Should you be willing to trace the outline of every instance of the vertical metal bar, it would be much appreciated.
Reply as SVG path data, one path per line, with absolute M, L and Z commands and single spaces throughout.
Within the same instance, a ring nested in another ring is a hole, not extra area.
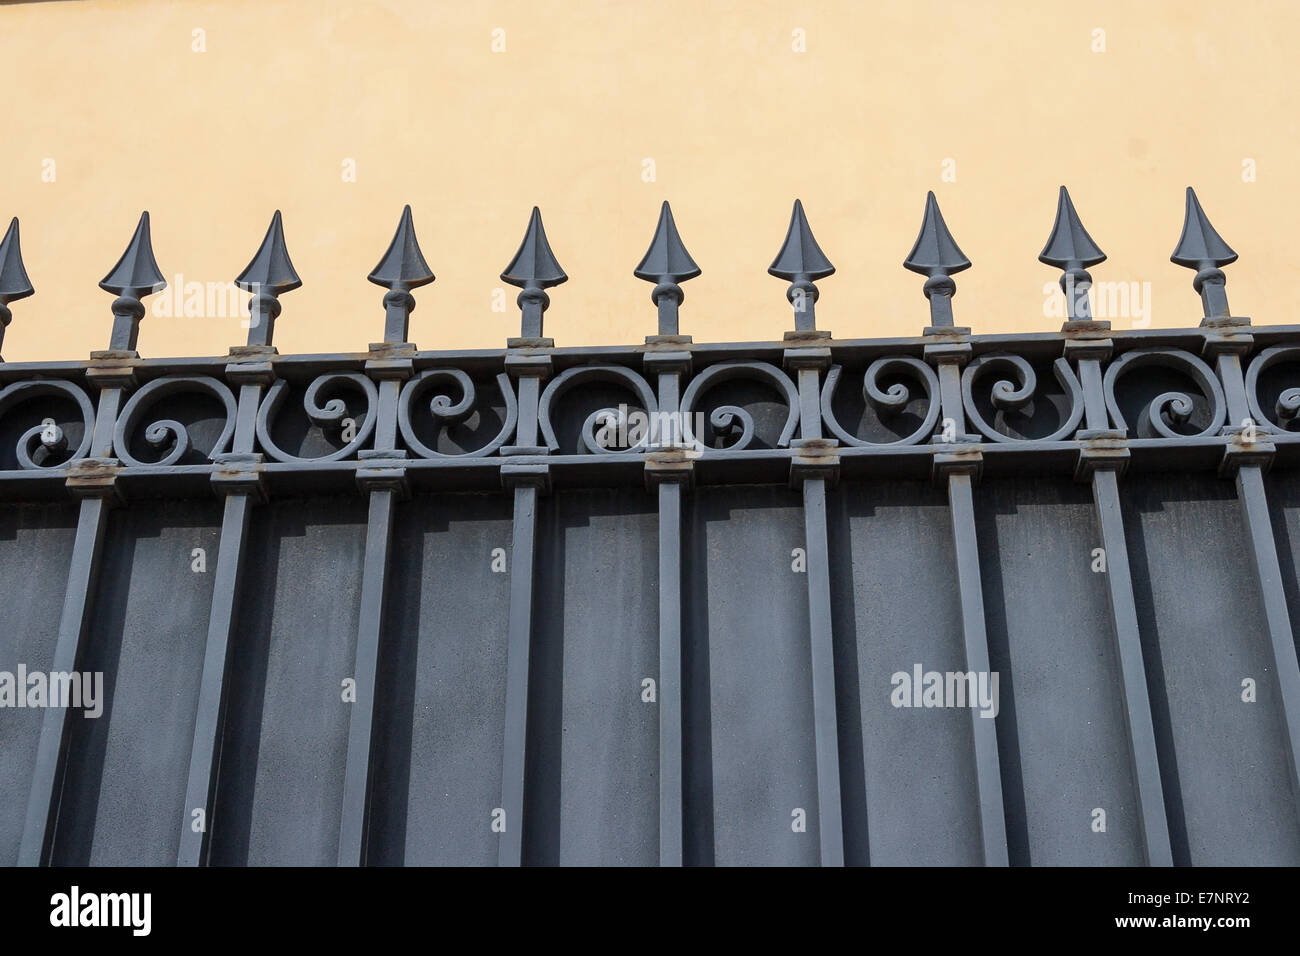
M 108 509 L 107 502 L 101 497 L 89 497 L 81 503 L 66 593 L 51 668 L 55 672 L 75 672 L 81 655 L 91 612 L 93 591 L 97 579 Z M 66 707 L 49 707 L 44 712 L 18 860 L 20 866 L 40 866 L 48 863 L 57 819 L 68 743 L 67 735 L 70 709 Z
M 129 353 L 94 353 L 87 377 L 100 391 L 88 459 L 76 463 L 68 479 L 68 488 L 82 498 L 51 671 L 74 672 L 82 657 L 98 574 L 108 512 L 115 498 L 114 482 L 113 433 L 124 389 L 135 383 L 131 367 L 114 364 Z M 36 866 L 48 864 L 56 826 L 68 746 L 69 708 L 47 708 L 42 723 L 19 853 L 19 865 Z
M 1106 562 L 1106 579 L 1124 702 L 1124 719 L 1130 746 L 1130 766 L 1134 780 L 1146 861 L 1150 866 L 1173 866 L 1173 860 L 1156 742 L 1118 489 L 1118 476 L 1113 468 L 1096 468 L 1092 476 L 1092 488 Z M 1096 361 L 1084 361 L 1083 365 L 1096 365 Z
M 942 425 L 946 431 L 948 424 L 952 424 L 952 432 L 958 436 L 963 436 L 965 431 L 965 418 L 963 410 L 960 383 L 960 368 L 956 362 L 946 361 L 940 363 L 937 370 L 940 386 L 940 400 L 945 420 Z
M 396 498 L 406 493 L 404 451 L 396 449 L 398 406 L 402 380 L 411 375 L 413 345 L 390 343 L 373 345 L 366 370 L 379 380 L 375 448 L 360 455 L 367 465 L 357 472 L 357 485 L 370 495 L 353 676 L 357 695 L 351 705 L 337 859 L 340 866 L 365 865 L 371 797 L 371 774 L 378 689 L 377 685 Z
M 983 466 L 979 448 L 962 448 L 978 440 L 965 435 L 965 414 L 960 391 L 961 366 L 970 356 L 971 346 L 965 339 L 966 329 L 946 329 L 941 331 L 961 336 L 955 339 L 935 335 L 936 341 L 925 346 L 926 359 L 937 366 L 945 432 L 950 431 L 959 437 L 951 452 L 936 452 L 934 470 L 935 476 L 946 474 L 957 572 L 966 668 L 979 674 L 991 672 L 984 608 L 971 476 Z M 977 708 L 970 708 L 982 846 L 985 866 L 1009 866 L 1009 855 L 995 718 L 982 718 Z
M 514 445 L 501 449 L 508 460 L 501 466 L 501 478 L 506 487 L 513 489 L 514 511 L 511 549 L 505 720 L 503 736 L 502 804 L 504 828 L 499 837 L 498 858 L 499 866 L 520 866 L 523 862 L 525 776 L 527 767 L 529 682 L 533 629 L 534 569 L 536 554 L 536 515 L 539 489 L 549 487 L 548 465 L 538 457 L 546 455 L 548 449 L 537 445 L 541 379 L 552 372 L 551 355 L 511 349 L 506 358 L 506 370 L 517 379 L 519 412 Z M 535 210 L 532 224 L 540 230 L 540 220 Z M 529 294 L 527 289 L 520 297 L 521 305 Z
M 389 488 L 370 491 L 368 524 L 364 559 L 355 670 L 356 699 L 351 708 L 338 857 L 339 866 L 365 864 L 366 826 L 369 813 L 371 755 L 381 631 L 388 577 L 395 492 Z
M 1300 814 L 1300 776 L 1298 758 L 1300 751 L 1300 671 L 1270 519 L 1260 466 L 1243 464 L 1237 471 L 1236 485 L 1265 617 L 1287 744 L 1286 753 L 1288 776 L 1297 810 Z
M 975 523 L 971 475 L 952 473 L 948 479 L 950 508 L 957 563 L 958 582 L 967 670 L 988 674 L 990 666 Z M 1007 866 L 1009 862 L 998 746 L 994 719 L 981 717 L 977 709 L 971 708 L 971 715 L 979 804 L 980 827 L 985 866 Z
M 231 454 L 216 456 L 220 469 L 213 477 L 214 490 L 225 495 L 222 524 L 195 719 L 176 865 L 187 868 L 206 865 L 214 823 L 216 789 L 218 785 L 227 702 L 227 689 L 252 510 L 263 494 L 258 467 L 261 457 L 254 454 L 255 424 L 263 386 L 275 380 L 269 359 L 275 350 L 268 345 L 231 348 L 232 361 L 226 368 L 228 381 L 241 385 Z
M 844 846 L 830 585 L 830 562 L 826 502 L 826 480 L 836 477 L 839 463 L 834 444 L 823 439 L 819 388 L 820 370 L 830 364 L 830 349 L 812 339 L 812 347 L 785 349 L 785 365 L 797 372 L 800 413 L 800 437 L 792 464 L 792 479 L 802 485 L 806 542 L 809 630 L 816 762 L 820 861 L 823 866 L 843 866 Z
M 1101 361 L 1110 357 L 1113 346 L 1106 323 L 1066 323 L 1062 331 L 1068 336 L 1064 348 L 1065 358 L 1076 357 L 1085 410 L 1084 428 L 1076 434 L 1081 446 L 1077 476 L 1090 478 L 1096 515 L 1106 562 L 1105 577 L 1117 660 L 1119 665 L 1125 729 L 1129 745 L 1129 766 L 1134 785 L 1145 860 L 1149 866 L 1170 866 L 1174 864 L 1155 732 L 1128 555 L 1118 482 L 1129 456 L 1124 432 L 1112 431 L 1105 400 Z M 1086 288 L 1072 302 L 1086 307 Z M 1069 204 L 1063 190 L 1063 204 Z
M 226 702 L 225 691 L 230 659 L 229 651 L 236 621 L 239 584 L 243 568 L 252 505 L 249 494 L 231 493 L 225 499 L 222 527 L 213 587 L 213 597 L 201 676 L 186 794 L 185 810 L 176 865 L 183 867 L 204 865 L 207 859 Z
M 690 337 L 676 335 L 678 301 L 674 295 L 660 295 L 660 335 L 647 338 L 648 350 L 643 361 L 648 373 L 658 372 L 658 404 L 668 417 L 651 432 L 651 451 L 646 455 L 646 486 L 657 489 L 659 562 L 658 571 L 659 609 L 658 632 L 659 820 L 660 866 L 683 866 L 684 858 L 683 673 L 682 628 L 683 494 L 691 482 L 693 462 L 683 445 L 686 430 L 679 416 L 680 393 L 679 376 L 691 369 L 691 355 L 680 347 L 690 344 Z M 664 304 L 671 304 L 671 333 L 665 333 Z M 665 202 L 661 223 L 672 221 Z
M 1081 357 L 1078 364 L 1079 376 L 1085 399 L 1085 426 L 1087 430 L 1094 431 L 1107 430 L 1110 426 L 1104 399 L 1103 381 L 1099 357 Z M 1109 356 L 1110 344 L 1108 339 L 1101 357 Z M 1067 347 L 1066 356 L 1070 354 Z
M 1213 320 L 1207 297 L 1204 353 L 1214 358 L 1226 400 L 1228 423 L 1223 432 L 1227 438 L 1220 474 L 1233 474 L 1265 619 L 1286 741 L 1286 763 L 1296 812 L 1300 816 L 1300 670 L 1263 480 L 1263 470 L 1276 452 L 1272 442 L 1244 434 L 1251 421 L 1240 356 L 1249 352 L 1254 338 L 1236 319 Z M 1222 296 L 1222 286 L 1206 281 L 1202 290 L 1203 297 L 1217 289 Z M 1223 295 L 1223 315 L 1227 314 L 1226 299 Z M 1189 207 L 1194 200 L 1189 191 Z
M 659 822 L 660 848 L 659 861 L 661 866 L 682 866 L 683 860 L 682 672 L 682 482 L 661 480 L 658 487 L 659 509 Z
M 681 242 L 667 201 L 663 203 L 652 244 L 633 275 L 657 283 L 650 296 L 658 311 L 657 335 L 646 337 L 648 349 L 643 360 L 647 373 L 658 373 L 658 408 L 667 415 L 664 433 L 656 434 L 653 426 L 645 473 L 647 486 L 658 489 L 659 598 L 658 644 L 659 810 L 660 866 L 684 865 L 684 801 L 682 659 L 682 504 L 683 486 L 690 486 L 693 464 L 682 447 L 686 429 L 680 419 L 679 377 L 691 369 L 690 336 L 679 335 L 679 308 L 685 297 L 679 283 L 698 275 L 700 271 Z
M 830 564 L 826 507 L 826 479 L 808 478 L 803 481 L 804 508 L 807 548 L 807 566 L 817 780 L 818 784 L 818 822 L 822 866 L 844 866 L 844 848 L 839 763 L 829 568 Z
M 518 866 L 522 864 L 524 809 L 524 784 L 527 744 L 527 713 L 530 657 L 532 638 L 533 570 L 535 561 L 535 539 L 537 487 L 522 484 L 515 487 L 512 550 L 510 570 L 509 624 L 502 788 L 502 808 L 505 812 L 505 830 L 500 836 L 498 859 L 500 866 Z

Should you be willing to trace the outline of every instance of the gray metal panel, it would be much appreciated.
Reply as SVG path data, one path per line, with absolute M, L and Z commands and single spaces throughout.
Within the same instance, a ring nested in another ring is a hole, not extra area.
M 1226 865 L 1295 864 L 1300 862 L 1300 835 L 1282 755 L 1286 744 L 1267 665 L 1269 654 L 1254 571 L 1245 545 L 1238 503 L 1231 484 L 1216 478 L 1181 474 L 1173 481 L 1170 476 L 1132 476 L 1122 484 L 1134 580 L 1166 792 L 1175 863 Z M 1256 680 L 1258 702 L 1242 702 L 1242 680 Z
M 642 702 L 642 679 L 658 677 L 657 498 L 638 488 L 563 492 L 543 500 L 539 524 L 538 581 L 534 607 L 536 626 L 530 697 L 529 754 L 524 862 L 572 865 L 654 865 L 658 859 L 658 703 Z
M 184 800 L 204 643 L 218 545 L 221 503 L 213 498 L 184 501 L 140 502 L 111 513 L 102 569 L 93 599 L 88 642 L 78 670 L 103 673 L 105 699 L 102 716 L 90 720 L 77 710 L 71 714 L 67 763 L 52 858 L 56 865 L 170 865 L 175 861 L 179 834 L 187 816 Z M 203 548 L 205 572 L 195 572 L 193 550 Z
M 895 708 L 890 701 L 892 674 L 901 671 L 911 674 L 917 662 L 927 670 L 964 670 L 964 651 L 948 505 L 944 491 L 924 483 L 882 482 L 845 482 L 833 492 L 830 519 L 837 681 L 839 686 L 841 754 L 845 808 L 846 863 L 863 865 L 978 865 L 982 858 L 970 716 L 962 710 Z
M 400 505 L 395 524 L 390 589 L 380 656 L 379 689 L 368 863 L 385 865 L 496 865 L 499 837 L 490 830 L 493 809 L 500 806 L 509 574 L 492 572 L 493 550 L 511 548 L 512 498 L 502 495 L 422 495 Z
M 1089 487 L 1066 479 L 1021 478 L 986 482 L 977 496 L 985 600 L 992 665 L 1000 674 L 1001 713 L 998 722 L 1011 861 L 1022 865 L 1142 865 L 1144 856 L 1123 708 L 1122 685 L 1108 608 L 1105 575 L 1092 571 L 1093 549 L 1101 546 Z M 1106 832 L 1093 832 L 1093 810 L 1105 810 Z
M 30 671 L 48 671 L 52 661 L 77 521 L 77 504 L 69 502 L 53 504 L 8 504 L 0 509 L 0 578 L 13 597 L 0 602 L 0 670 L 16 675 L 20 663 Z M 0 708 L 0 865 L 11 866 L 17 863 L 28 795 L 43 716 L 40 709 Z
M 211 862 L 216 865 L 249 864 L 333 865 L 336 859 L 350 705 L 342 701 L 342 680 L 351 676 L 354 659 L 366 514 L 364 497 L 274 500 L 254 513 L 231 676 L 230 701 L 212 829 Z
M 686 732 L 693 742 L 688 749 L 687 796 L 688 836 L 686 863 L 815 865 L 818 861 L 817 799 L 806 577 L 792 570 L 792 549 L 805 547 L 801 496 L 784 487 L 726 487 L 701 488 L 690 495 L 686 565 L 688 621 Z M 806 832 L 793 832 L 794 810 L 806 813 Z

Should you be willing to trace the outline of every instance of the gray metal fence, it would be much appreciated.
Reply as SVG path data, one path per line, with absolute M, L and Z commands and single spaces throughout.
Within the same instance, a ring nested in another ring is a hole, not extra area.
M 0 863 L 11 864 L 1041 864 L 1298 863 L 1300 544 L 1300 326 L 1256 327 L 1229 312 L 1221 267 L 1236 259 L 1191 194 L 1174 261 L 1193 269 L 1205 317 L 1198 329 L 1113 331 L 1089 312 L 1090 267 L 1103 259 L 1064 192 L 1042 260 L 1061 271 L 1068 319 L 1059 333 L 975 336 L 953 323 L 954 274 L 969 266 L 930 197 L 908 268 L 923 274 L 932 323 L 916 338 L 835 340 L 815 327 L 816 282 L 833 272 L 798 204 L 771 273 L 788 282 L 795 327 L 779 344 L 698 344 L 678 329 L 683 282 L 698 274 L 665 207 L 638 276 L 652 283 L 659 331 L 634 348 L 558 348 L 542 333 L 549 288 L 565 281 L 536 213 L 503 279 L 521 288 L 522 334 L 504 349 L 431 353 L 406 342 L 413 289 L 431 281 L 408 210 L 371 280 L 386 288 L 384 339 L 361 354 L 278 356 L 271 342 L 281 296 L 298 286 L 278 216 L 238 285 L 251 293 L 249 342 L 221 358 L 141 359 L 135 349 L 143 297 L 162 288 L 145 218 L 102 288 L 115 295 L 110 347 L 85 362 L 0 363 Z M 0 321 L 30 292 L 14 223 L 0 248 Z M 102 674 L 97 706 L 54 706 L 59 675 Z

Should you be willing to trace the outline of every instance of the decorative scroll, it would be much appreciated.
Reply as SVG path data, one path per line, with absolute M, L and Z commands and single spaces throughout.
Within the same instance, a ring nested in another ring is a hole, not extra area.
M 1291 386 L 1283 388 L 1272 405 L 1273 415 L 1265 414 L 1260 398 L 1260 379 L 1262 374 L 1271 368 L 1290 363 L 1300 363 L 1300 346 L 1276 346 L 1262 350 L 1251 362 L 1245 374 L 1245 387 L 1248 407 L 1258 428 L 1268 433 L 1279 434 L 1289 433 L 1291 425 L 1300 420 L 1300 387 Z
M 1058 441 L 1072 436 L 1082 418 L 1084 407 L 1082 387 L 1065 358 L 1057 358 L 1053 363 L 1053 373 L 1070 403 L 1068 413 L 1063 414 L 1061 424 L 1049 434 L 1030 438 L 1008 434 L 1007 413 L 1020 411 L 1031 415 L 1038 385 L 1036 373 L 1029 361 L 1020 356 L 1010 354 L 983 355 L 970 362 L 963 371 L 961 382 L 963 405 L 970 423 L 984 436 L 996 442 L 1037 441 Z M 1009 371 L 1014 379 L 1000 379 L 993 384 L 989 400 L 997 411 L 992 425 L 985 420 L 975 399 L 975 386 L 980 379 L 996 370 Z
M 44 464 L 50 459 L 63 456 L 67 449 L 67 439 L 63 429 L 50 418 L 24 432 L 18 439 L 16 454 L 20 467 L 26 470 L 38 470 L 62 467 L 87 455 L 92 441 L 95 413 L 93 405 L 83 391 L 71 383 L 57 379 L 36 379 L 12 383 L 0 391 L 0 419 L 11 409 L 33 398 L 44 396 L 71 398 L 77 405 L 82 415 L 83 427 L 83 438 L 76 450 L 66 458 L 51 464 Z
M 902 413 L 912 399 L 910 389 L 899 381 L 884 389 L 880 384 L 883 377 L 902 373 L 910 376 L 920 383 L 925 393 L 926 409 L 922 424 L 910 434 L 892 441 L 874 442 L 858 438 L 847 431 L 837 420 L 833 411 L 833 399 L 843 368 L 837 364 L 828 370 L 821 394 L 821 407 L 823 419 L 827 427 L 841 443 L 853 446 L 909 445 L 919 443 L 933 433 L 941 408 L 938 377 L 927 364 L 915 358 L 903 356 L 892 356 L 875 360 L 867 367 L 863 380 L 863 397 L 883 422 Z
M 563 394 L 578 385 L 589 382 L 611 382 L 625 386 L 638 397 L 652 424 L 659 409 L 656 397 L 646 380 L 634 371 L 621 366 L 582 366 L 566 370 L 552 380 L 543 391 L 540 397 L 538 411 L 539 426 L 547 448 L 554 451 L 560 447 L 552 420 L 552 407 Z M 599 441 L 597 435 L 600 429 L 606 427 L 618 428 L 620 424 L 618 409 L 602 408 L 590 414 L 584 422 L 580 431 L 582 449 L 591 454 L 621 454 L 643 451 L 650 445 L 653 428 L 647 427 L 639 440 L 626 449 L 611 447 Z
M 437 428 L 444 429 L 464 422 L 474 413 L 477 403 L 477 394 L 474 382 L 466 372 L 451 367 L 424 371 L 410 380 L 402 389 L 397 408 L 398 425 L 406 447 L 423 458 L 478 457 L 488 456 L 506 443 L 514 432 L 518 418 L 518 405 L 509 377 L 503 373 L 496 376 L 497 383 L 506 405 L 506 420 L 497 435 L 483 447 L 471 451 L 453 454 L 440 452 L 420 441 L 416 434 L 411 415 L 412 404 L 427 392 L 439 386 L 454 385 L 459 391 L 460 397 L 458 401 L 441 391 L 433 396 L 429 403 L 429 410 Z
M 683 394 L 680 405 L 683 422 L 691 422 L 696 400 L 711 387 L 724 381 L 757 379 L 769 383 L 785 398 L 788 412 L 777 446 L 787 448 L 798 423 L 799 407 L 798 392 L 791 379 L 775 366 L 765 362 L 729 361 L 710 366 L 692 379 Z M 748 447 L 754 439 L 755 427 L 752 415 L 743 408 L 733 405 L 720 405 L 710 414 L 710 424 L 717 431 L 733 431 L 738 425 L 741 430 L 740 437 L 724 449 L 706 449 L 710 453 L 723 453 L 739 451 Z M 692 440 L 696 447 L 702 447 L 702 436 L 695 435 Z
M 211 396 L 223 405 L 225 416 L 220 435 L 210 449 L 201 452 L 209 461 L 225 450 L 234 432 L 238 405 L 231 391 L 223 382 L 208 376 L 167 375 L 149 382 L 133 394 L 122 409 L 114 428 L 114 445 L 118 459 L 128 466 L 166 466 L 180 463 L 193 448 L 189 428 L 178 420 L 167 418 L 158 419 L 147 426 L 144 432 L 145 441 L 155 449 L 171 448 L 158 461 L 146 462 L 133 456 L 130 449 L 130 441 L 140 420 L 161 400 L 179 395 L 199 393 Z
M 1104 375 L 1103 389 L 1108 410 L 1115 426 L 1124 432 L 1129 429 L 1121 412 L 1116 390 L 1117 382 L 1135 368 L 1159 368 L 1177 371 L 1191 379 L 1199 389 L 1201 401 L 1207 405 L 1206 422 L 1198 431 L 1190 423 L 1197 407 L 1196 398 L 1184 391 L 1174 390 L 1162 391 L 1143 404 L 1136 426 L 1137 438 L 1170 438 L 1201 437 L 1217 434 L 1226 417 L 1226 403 L 1222 388 L 1216 376 L 1205 362 L 1187 351 L 1149 348 L 1126 352 L 1110 363 Z
M 347 420 L 351 418 L 355 435 L 342 447 L 331 453 L 315 457 L 299 457 L 286 452 L 275 444 L 271 437 L 272 426 L 288 393 L 288 382 L 279 379 L 271 386 L 258 412 L 256 424 L 258 440 L 263 450 L 273 459 L 283 462 L 324 462 L 342 460 L 354 455 L 366 442 L 374 431 L 378 399 L 376 385 L 362 373 L 336 372 L 319 376 L 312 381 L 305 393 L 303 403 L 308 418 L 312 424 L 324 430 L 347 432 Z M 336 396 L 321 404 L 320 396 L 340 391 L 348 385 L 352 386 L 351 391 L 360 391 L 365 398 L 364 418 L 352 414 L 345 400 Z

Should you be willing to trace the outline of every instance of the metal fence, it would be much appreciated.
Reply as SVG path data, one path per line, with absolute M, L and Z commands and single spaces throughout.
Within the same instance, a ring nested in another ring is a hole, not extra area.
M 659 331 L 637 347 L 558 348 L 542 333 L 549 288 L 565 281 L 536 211 L 503 280 L 521 288 L 522 335 L 500 350 L 428 352 L 406 342 L 413 290 L 434 279 L 417 245 L 409 207 L 371 281 L 386 288 L 383 341 L 362 354 L 279 356 L 271 344 L 281 296 L 299 285 L 277 217 L 238 285 L 251 294 L 248 342 L 221 358 L 141 359 L 135 349 L 145 296 L 162 288 L 145 214 L 126 253 L 100 286 L 115 295 L 110 346 L 86 362 L 0 363 L 0 863 L 11 864 L 1121 864 L 1300 863 L 1298 799 L 1300 560 L 1300 326 L 1256 327 L 1229 312 L 1221 267 L 1236 259 L 1188 190 L 1186 223 L 1172 260 L 1193 269 L 1205 317 L 1198 329 L 1113 331 L 1089 312 L 1090 267 L 1104 260 L 1064 191 L 1042 261 L 1061 271 L 1067 318 L 1061 332 L 977 336 L 953 323 L 954 274 L 969 266 L 930 196 L 907 268 L 922 274 L 932 322 L 917 338 L 835 340 L 815 326 L 816 282 L 833 273 L 798 203 L 771 273 L 788 282 L 795 327 L 779 344 L 698 344 L 678 329 L 683 282 L 699 274 L 665 207 L 637 276 L 652 283 Z M 32 289 L 21 264 L 16 220 L 0 248 L 0 321 Z M 60 675 L 102 674 L 97 706 L 55 706 Z

